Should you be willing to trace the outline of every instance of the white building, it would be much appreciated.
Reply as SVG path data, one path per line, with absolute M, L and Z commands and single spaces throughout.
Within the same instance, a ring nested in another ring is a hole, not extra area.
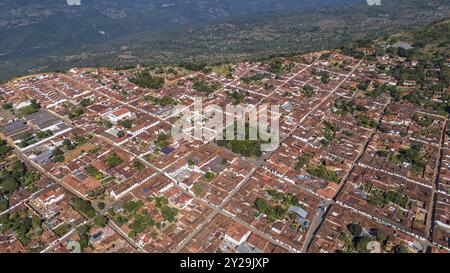
M 112 112 L 110 112 L 107 116 L 107 117 L 111 122 L 116 123 L 121 120 L 122 120 L 133 117 L 132 116 L 132 112 L 125 108 L 120 108 Z
M 235 247 L 242 244 L 247 241 L 247 240 L 251 233 L 248 229 L 241 225 L 237 224 L 233 224 L 226 232 L 224 236 L 224 241 Z

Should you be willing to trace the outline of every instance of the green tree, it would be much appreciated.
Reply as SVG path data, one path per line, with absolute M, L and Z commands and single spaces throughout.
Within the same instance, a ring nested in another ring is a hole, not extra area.
M 164 85 L 164 78 L 151 76 L 149 72 L 147 71 L 143 71 L 134 75 L 134 77 L 130 78 L 129 77 L 129 81 L 143 88 L 159 89 L 163 87 Z
M 309 98 L 313 96 L 314 94 L 314 89 L 311 85 L 307 84 L 305 84 L 302 90 L 302 92 L 305 96 Z
M 178 213 L 178 210 L 176 208 L 172 208 L 168 206 L 162 206 L 160 210 L 161 210 L 161 213 L 164 218 L 165 219 L 170 222 L 174 222 L 176 217 Z
M 86 107 L 92 104 L 92 100 L 90 98 L 86 98 L 82 100 L 79 104 L 80 106 L 85 107 Z
M 3 109 L 7 110 L 8 109 L 12 109 L 13 108 L 13 104 L 11 103 L 4 103 L 2 107 L 3 107 Z
M 120 123 L 123 127 L 127 129 L 131 129 L 133 125 L 133 121 L 131 120 L 125 120 Z
M 266 214 L 270 209 L 270 207 L 266 201 L 267 200 L 265 200 L 261 198 L 257 198 L 255 202 L 256 209 L 261 213 Z
M 11 149 L 11 147 L 6 144 L 8 143 L 4 140 L 0 140 L 0 160 L 4 159 L 4 157 L 10 153 Z
M 20 181 L 20 185 L 23 187 L 26 187 L 34 185 L 34 183 L 40 179 L 40 173 L 36 172 L 37 171 L 33 171 L 31 172 L 26 172 L 22 177 Z
M 8 209 L 9 207 L 9 200 L 5 198 L 4 199 L 0 199 L 0 212 L 2 212 Z M 0 223 L 1 224 L 2 224 L 1 220 Z
M 408 251 L 406 247 L 400 245 L 396 245 L 393 250 L 394 253 L 408 253 Z
M 116 154 L 114 153 L 108 157 L 105 162 L 108 167 L 109 168 L 113 168 L 123 163 L 124 162 L 122 158 L 121 158 Z
M 12 163 L 11 175 L 17 180 L 18 180 L 26 173 L 27 169 L 25 163 L 19 160 L 15 160 L 13 164 Z
M 121 130 L 117 132 L 117 137 L 120 138 L 121 138 L 125 136 L 125 132 L 122 130 Z
M 205 172 L 204 178 L 209 181 L 211 181 L 215 178 L 215 174 L 211 172 L 207 172 L 206 174 Z
M 56 148 L 52 150 L 52 161 L 55 162 L 63 162 L 64 160 L 64 152 L 60 149 L 62 148 L 58 146 L 57 148 L 56 146 Z
M 98 170 L 90 164 L 85 167 L 85 170 L 88 175 L 93 177 L 97 179 L 97 180 L 101 180 L 103 178 L 103 174 Z
M 196 196 L 200 196 L 203 190 L 201 186 L 196 183 L 194 184 L 192 189 L 194 193 Z
M 107 217 L 103 215 L 98 215 L 100 216 L 95 217 L 94 222 L 95 225 L 99 227 L 105 227 L 108 221 L 108 218 Z
M 91 201 L 88 201 L 77 197 L 72 199 L 72 204 L 74 208 L 84 214 L 90 218 L 94 218 L 96 214 L 90 202 Z
M 101 210 L 105 209 L 105 203 L 103 202 L 99 202 L 97 205 L 97 207 Z
M 144 170 L 145 169 L 145 165 L 141 162 L 137 160 L 133 162 L 133 167 L 140 171 Z
M 367 236 L 362 236 L 364 237 L 359 237 L 355 238 L 355 249 L 360 253 L 368 253 L 369 251 L 367 247 L 369 242 L 371 241 L 371 238 Z
M 16 179 L 12 176 L 8 174 L 9 175 L 3 176 L 0 183 L 0 187 L 8 193 L 13 192 L 19 188 L 19 184 Z
M 376 235 L 376 237 L 377 241 L 378 241 L 384 244 L 385 242 L 388 238 L 386 234 L 383 230 L 377 230 Z
M 327 84 L 330 82 L 330 78 L 329 73 L 325 72 L 322 72 L 321 74 L 321 78 L 320 78 L 322 83 Z
M 82 251 L 87 247 L 89 246 L 89 234 L 90 226 L 88 225 L 84 225 L 82 226 L 77 228 L 77 231 L 80 238 L 79 242 L 81 250 Z
M 362 232 L 362 227 L 360 223 L 358 222 L 353 222 L 347 226 L 348 229 L 353 236 L 356 237 L 360 236 L 360 235 Z

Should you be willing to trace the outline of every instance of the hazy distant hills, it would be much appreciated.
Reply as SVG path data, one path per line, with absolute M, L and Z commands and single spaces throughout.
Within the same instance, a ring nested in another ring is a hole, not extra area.
M 64 46 L 74 46 L 105 41 L 122 36 L 145 31 L 150 31 L 173 28 L 173 27 L 207 23 L 217 19 L 239 16 L 251 15 L 270 11 L 274 12 L 290 10 L 297 10 L 305 7 L 320 6 L 329 4 L 354 3 L 358 0 L 211 0 L 81 0 L 81 6 L 69 6 L 65 0 L 1 0 L 0 8 L 0 54 L 14 55 L 19 54 L 30 54 Z
M 373 34 L 382 34 L 423 25 L 447 17 L 450 11 L 450 0 L 381 0 L 383 5 L 376 7 L 367 5 L 366 0 L 139 0 L 81 0 L 81 6 L 68 6 L 65 0 L 1 0 L 0 6 L 0 80 L 13 76 L 46 70 L 64 69 L 72 66 L 117 65 L 141 63 L 176 63 L 190 58 L 215 62 L 237 57 L 244 57 L 296 50 L 314 49 L 337 45 L 343 41 Z

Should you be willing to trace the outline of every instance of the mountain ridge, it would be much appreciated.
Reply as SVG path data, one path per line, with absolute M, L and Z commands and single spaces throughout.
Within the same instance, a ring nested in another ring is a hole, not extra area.
M 372 35 L 380 35 L 421 26 L 446 17 L 450 11 L 450 1 L 424 0 L 395 0 L 385 3 L 381 6 L 369 6 L 363 1 L 352 0 L 348 3 L 359 2 L 356 4 L 304 8 L 303 11 L 293 10 L 280 12 L 274 11 L 258 12 L 251 16 L 235 16 L 218 18 L 199 22 L 192 19 L 189 23 L 176 23 L 166 27 L 156 27 L 151 30 L 127 32 L 128 26 L 115 25 L 113 18 L 122 16 L 109 10 L 109 15 L 94 16 L 98 10 L 91 11 L 96 20 L 95 24 L 75 16 L 74 22 L 83 21 L 88 27 L 79 29 L 70 24 L 59 23 L 57 17 L 52 17 L 50 31 L 43 25 L 30 31 L 23 29 L 28 34 L 17 31 L 8 39 L 1 39 L 5 33 L 0 32 L 0 79 L 6 79 L 14 76 L 43 71 L 66 69 L 73 66 L 119 66 L 140 63 L 179 63 L 183 61 L 195 59 L 210 62 L 220 62 L 232 59 L 304 50 L 310 50 L 336 46 L 343 42 Z M 34 40 L 45 41 L 44 45 L 38 45 L 31 48 L 18 49 L 20 44 L 32 44 Z M 148 1 L 133 1 L 132 8 L 138 9 L 143 2 Z M 70 34 L 66 37 L 58 37 L 58 33 L 66 31 Z M 89 7 L 90 1 L 84 0 L 85 7 L 74 7 L 76 9 Z M 105 7 L 105 1 L 97 1 L 96 6 Z M 268 0 L 263 2 L 268 7 L 274 1 Z M 198 3 L 206 3 L 215 4 L 209 1 L 194 1 Z M 112 35 L 110 29 L 114 29 L 118 35 Z M 141 22 L 145 16 L 134 18 Z M 291 0 L 283 0 L 287 7 Z M 131 1 L 126 0 L 120 5 L 125 5 Z M 190 1 L 175 1 L 186 4 Z M 30 0 L 19 0 L 19 4 Z M 243 1 L 250 4 L 253 0 Z M 182 22 L 184 18 L 176 17 Z M 65 6 L 62 0 L 59 5 Z M 167 1 L 151 1 L 161 3 Z M 233 0 L 225 2 L 237 2 Z

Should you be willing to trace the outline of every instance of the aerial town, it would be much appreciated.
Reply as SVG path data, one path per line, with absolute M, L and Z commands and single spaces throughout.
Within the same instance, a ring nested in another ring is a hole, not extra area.
M 445 111 L 415 102 L 414 90 L 421 84 L 417 79 L 397 77 L 390 72 L 400 65 L 409 72 L 421 65 L 396 53 L 389 44 L 381 44 L 382 54 L 369 47 L 356 47 L 352 52 L 372 58 L 358 58 L 344 50 L 313 52 L 261 61 L 199 68 L 184 66 L 144 66 L 116 68 L 75 68 L 59 73 L 44 73 L 15 79 L 0 85 L 0 252 L 83 253 L 107 252 L 134 253 L 186 252 L 199 253 L 330 253 L 338 252 L 367 253 L 448 253 L 450 249 L 450 148 L 448 118 Z M 225 108 L 228 103 L 254 105 L 280 105 L 280 144 L 276 150 L 264 153 L 259 150 L 261 140 L 221 141 L 198 139 L 174 140 L 170 130 L 180 113 L 172 111 L 175 106 L 192 107 L 195 97 L 201 97 L 205 106 L 214 104 Z M 425 82 L 438 85 L 440 67 L 425 67 Z M 433 98 L 436 102 L 449 95 L 448 88 L 435 88 Z

